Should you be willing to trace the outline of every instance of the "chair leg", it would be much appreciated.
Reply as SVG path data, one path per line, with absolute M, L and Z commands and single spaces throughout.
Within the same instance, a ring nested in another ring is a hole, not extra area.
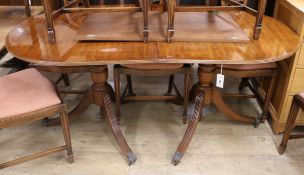
M 129 94 L 127 95 L 132 96 L 136 96 L 136 95 L 133 91 L 132 82 L 131 75 L 127 75 L 127 80 L 128 88 L 128 92 Z
M 61 112 L 61 121 L 64 137 L 65 142 L 66 146 L 68 159 L 67 159 L 69 163 L 73 163 L 74 161 L 73 150 L 72 152 L 71 138 L 69 126 L 69 121 L 67 113 L 66 108 Z
M 274 72 L 271 79 L 266 95 L 263 107 L 263 109 L 260 121 L 262 123 L 264 123 L 267 117 L 269 109 L 271 97 L 272 97 L 274 86 L 276 82 L 277 76 L 277 74 L 275 70 Z
M 168 90 L 166 94 L 164 95 L 169 96 L 170 96 L 172 92 L 173 85 L 174 79 L 174 75 L 170 75 L 169 80 L 168 86 Z
M 204 106 L 202 104 L 202 108 L 199 115 L 199 121 L 202 121 L 203 117 L 203 112 Z
M 29 17 L 31 16 L 31 11 L 29 3 L 29 0 L 24 0 L 25 8 L 26 12 L 26 16 Z
M 278 152 L 281 154 L 283 154 L 285 151 L 287 147 L 287 145 L 290 135 L 292 131 L 293 130 L 297 115 L 299 111 L 299 106 L 297 104 L 296 99 L 294 96 L 292 103 L 290 111 L 288 117 L 284 133 Z
M 68 74 L 63 74 L 61 75 L 64 82 L 65 86 L 70 86 L 70 82 Z
M 242 78 L 239 86 L 239 91 L 242 91 L 245 86 L 246 88 L 249 78 Z
M 100 113 L 101 119 L 105 119 L 105 115 L 104 112 L 103 107 L 100 107 Z
M 189 98 L 189 84 L 190 74 L 186 73 L 184 77 L 184 106 L 183 119 L 183 123 L 186 124 L 187 120 L 187 115 L 188 117 L 187 113 Z
M 115 95 L 115 99 L 116 111 L 116 115 L 117 121 L 120 121 L 121 114 L 120 111 L 120 99 L 121 101 L 120 96 L 120 75 L 118 71 L 114 69 L 114 79 Z

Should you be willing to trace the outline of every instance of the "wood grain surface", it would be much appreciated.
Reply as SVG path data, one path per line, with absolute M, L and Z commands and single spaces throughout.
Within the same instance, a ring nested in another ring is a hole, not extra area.
M 212 64 L 249 64 L 279 61 L 293 55 L 300 45 L 299 36 L 280 21 L 270 17 L 265 17 L 263 24 L 263 30 L 259 40 L 250 39 L 249 43 L 239 43 L 185 42 L 174 42 L 170 43 L 162 42 L 151 42 L 147 43 L 139 42 L 78 42 L 75 38 L 79 27 L 85 18 L 86 14 L 64 14 L 55 20 L 56 38 L 56 44 L 47 44 L 46 25 L 43 15 L 33 18 L 29 18 L 14 28 L 8 35 L 6 41 L 7 49 L 14 55 L 19 58 L 30 62 L 47 65 L 66 66 L 86 65 L 119 64 L 144 63 L 189 63 Z M 252 36 L 254 20 L 255 18 L 245 12 L 233 14 L 236 21 L 242 29 L 248 36 Z
M 175 13 L 175 34 L 172 41 L 192 41 L 215 42 L 249 42 L 250 40 L 248 36 L 243 31 L 235 21 L 232 15 L 225 13 L 200 13 L 196 12 L 192 13 Z M 135 13 L 122 12 L 118 13 L 94 13 L 88 14 L 77 33 L 76 40 L 90 40 L 113 41 L 142 41 L 143 39 L 142 31 L 143 27 L 143 15 L 140 13 Z M 168 17 L 166 12 L 149 12 L 149 31 L 150 29 L 149 41 L 166 41 L 167 25 L 167 21 Z

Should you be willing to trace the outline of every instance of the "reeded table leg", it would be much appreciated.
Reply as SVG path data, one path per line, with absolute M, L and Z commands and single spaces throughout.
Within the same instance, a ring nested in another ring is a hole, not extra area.
M 189 123 L 183 138 L 176 151 L 176 152 L 173 157 L 172 162 L 175 166 L 176 165 L 178 164 L 185 153 L 191 141 L 197 126 L 202 108 L 203 98 L 204 100 L 204 95 L 205 94 L 201 93 L 196 97 L 195 103 L 195 107 L 194 112 L 189 121 Z
M 226 104 L 221 96 L 220 91 L 213 85 L 213 81 L 216 69 L 216 65 L 206 65 L 200 64 L 198 69 L 198 73 L 199 81 L 196 85 L 192 87 L 191 92 L 190 91 L 192 97 L 196 96 L 196 94 L 203 93 L 205 94 L 203 104 L 205 106 L 212 104 L 214 104 L 220 112 L 224 114 L 227 117 L 233 120 L 238 121 L 242 123 L 252 124 L 256 125 L 259 123 L 258 119 L 251 117 L 240 115 L 235 112 Z
M 212 83 L 215 75 L 216 65 L 204 65 L 200 64 L 198 70 L 198 74 L 199 82 L 193 86 L 190 93 L 190 97 L 195 97 L 196 99 L 195 104 L 195 108 L 192 116 L 189 122 L 188 127 L 186 131 L 182 141 L 179 146 L 174 156 L 173 155 L 172 164 L 177 165 L 185 153 L 190 143 L 196 129 L 198 123 L 202 116 L 201 116 L 203 106 L 207 106 L 213 103 L 218 109 L 221 112 L 231 119 L 244 123 L 258 125 L 259 121 L 252 117 L 243 116 L 236 113 L 229 107 L 225 103 L 222 98 L 218 89 Z
M 69 113 L 69 121 L 75 118 L 85 111 L 89 105 L 93 103 L 99 106 L 101 110 L 105 113 L 107 120 L 115 138 L 124 155 L 127 157 L 128 163 L 130 165 L 136 161 L 136 157 L 128 145 L 121 131 L 117 121 L 116 117 L 113 112 L 111 102 L 111 97 L 114 97 L 114 92 L 110 85 L 107 83 L 108 75 L 108 70 L 107 66 L 91 66 L 91 78 L 93 82 L 92 86 L 86 93 L 83 97 L 79 104 Z M 60 118 L 56 118 L 52 119 L 47 119 L 43 122 L 48 126 L 52 126 L 61 124 Z
M 124 155 L 127 157 L 129 165 L 133 164 L 136 160 L 135 156 L 128 145 L 121 131 L 116 118 L 113 112 L 110 97 L 108 93 L 108 86 L 107 82 L 108 76 L 108 71 L 107 66 L 92 66 L 91 69 L 91 77 L 93 81 L 92 89 L 93 91 L 93 102 L 103 108 L 106 115 L 107 120 L 109 124 L 115 138 Z

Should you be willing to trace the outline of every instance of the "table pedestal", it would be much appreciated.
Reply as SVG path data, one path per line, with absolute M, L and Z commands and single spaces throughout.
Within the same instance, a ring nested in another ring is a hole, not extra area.
M 89 88 L 84 96 L 81 100 L 79 104 L 69 113 L 69 119 L 70 121 L 75 118 L 81 114 L 86 110 L 89 105 L 93 103 L 100 106 L 100 111 L 104 113 L 107 120 L 115 138 L 122 152 L 127 158 L 129 165 L 130 165 L 136 161 L 136 158 L 132 151 L 128 145 L 121 131 L 119 126 L 115 115 L 112 109 L 112 106 L 110 96 L 113 96 L 114 92 L 110 85 L 107 83 L 108 75 L 108 70 L 107 66 L 91 66 L 91 78 L 94 84 Z M 47 119 L 43 122 L 48 126 L 60 125 L 60 121 L 56 118 L 52 119 Z
M 219 90 L 212 84 L 213 80 L 216 73 L 216 65 L 214 64 L 210 65 L 206 64 L 199 64 L 198 73 L 199 82 L 193 86 L 190 93 L 190 97 L 196 98 L 195 103 L 194 111 L 192 116 L 190 117 L 187 129 L 184 136 L 173 157 L 172 162 L 175 166 L 178 164 L 185 153 L 190 143 L 196 129 L 198 123 L 202 118 L 202 108 L 211 104 L 214 104 L 220 112 L 224 114 L 227 117 L 233 120 L 238 121 L 242 123 L 249 124 L 254 124 L 256 127 L 259 123 L 259 119 L 253 118 L 254 117 L 243 116 L 236 113 L 224 102 Z

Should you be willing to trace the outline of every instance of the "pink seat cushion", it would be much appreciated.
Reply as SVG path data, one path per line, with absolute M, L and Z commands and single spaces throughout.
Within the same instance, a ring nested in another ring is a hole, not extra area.
M 178 64 L 174 63 L 170 64 L 160 63 L 161 64 L 155 63 L 151 63 L 149 64 L 131 64 L 121 65 L 124 67 L 133 69 L 148 70 L 158 70 L 173 69 L 177 69 L 183 67 L 183 64 Z
M 246 71 L 259 70 L 272 69 L 276 69 L 276 63 L 262 63 L 260 64 L 240 64 L 242 65 L 236 64 L 225 64 L 223 65 L 223 69 L 236 70 Z M 219 68 L 220 68 L 220 65 L 216 66 Z
M 0 78 L 0 118 L 5 118 L 17 115 L 23 114 L 55 105 L 61 103 L 61 102 L 52 83 L 37 70 L 32 68 L 7 75 Z

